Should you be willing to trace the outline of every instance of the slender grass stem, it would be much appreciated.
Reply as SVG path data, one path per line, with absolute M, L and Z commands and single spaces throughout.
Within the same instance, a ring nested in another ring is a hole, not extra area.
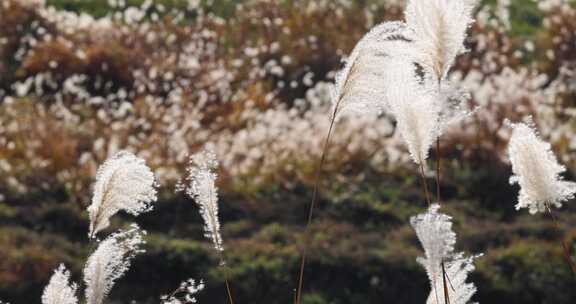
M 443 281 L 444 300 L 444 304 L 450 304 L 447 279 L 448 276 L 445 269 L 445 264 L 443 260 L 441 264 Z
M 220 261 L 219 263 L 220 267 L 222 267 L 224 271 L 224 278 L 229 304 L 233 304 L 234 303 L 231 291 L 229 280 L 229 268 L 228 268 L 222 252 L 220 250 L 219 253 L 219 257 Z
M 229 270 L 227 266 L 225 264 L 223 259 L 221 259 L 221 264 L 224 269 L 224 279 L 227 293 L 229 304 L 234 304 L 229 281 Z
M 324 144 L 319 164 L 316 169 L 315 173 L 313 193 L 308 213 L 307 221 L 304 234 L 304 245 L 301 259 L 297 291 L 295 304 L 301 304 L 301 299 L 305 265 L 307 257 L 307 253 L 310 241 L 310 228 L 313 218 L 314 208 L 318 198 L 320 185 L 320 180 L 328 149 L 329 150 L 331 137 L 341 99 L 336 104 L 333 111 L 328 132 Z
M 419 166 L 421 179 L 421 182 L 423 186 L 423 189 L 428 206 L 431 206 L 431 202 L 430 195 L 428 190 L 428 186 L 426 180 L 426 178 L 424 172 L 423 162 L 421 161 Z
M 229 302 L 231 304 L 235 303 L 233 301 L 233 300 L 230 287 L 229 281 L 227 275 L 228 274 L 225 274 L 226 278 L 225 276 L 225 283 L 227 291 Z
M 570 268 L 574 277 L 576 278 L 576 265 L 572 259 L 571 257 L 570 250 L 566 243 L 565 239 L 562 236 L 561 241 L 561 243 L 563 251 L 563 255 L 566 262 Z M 548 204 L 546 204 L 546 208 L 548 213 L 552 220 L 553 224 L 555 228 L 558 232 L 562 233 L 562 230 L 559 224 L 558 220 L 552 211 L 552 210 Z
M 436 144 L 436 155 L 437 153 L 436 160 L 436 191 L 437 201 L 440 205 L 441 199 L 440 189 L 441 179 L 441 154 L 440 141 L 440 137 L 437 137 Z

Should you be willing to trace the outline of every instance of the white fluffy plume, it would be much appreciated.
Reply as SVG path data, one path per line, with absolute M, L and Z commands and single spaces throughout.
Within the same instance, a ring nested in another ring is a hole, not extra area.
M 550 144 L 540 139 L 533 127 L 533 123 L 529 120 L 528 124 L 524 123 L 513 124 L 508 122 L 507 123 L 513 130 L 512 134 L 508 147 L 508 152 L 512 167 L 513 175 L 510 179 L 511 184 L 518 183 L 520 186 L 520 190 L 516 209 L 528 208 L 530 213 L 544 212 L 551 206 L 561 207 L 563 201 L 574 198 L 576 191 L 576 183 L 563 180 L 561 174 L 567 169 L 559 164 L 551 149 Z
M 196 295 L 205 288 L 204 282 L 201 279 L 199 282 L 193 279 L 188 279 L 180 284 L 179 288 L 177 289 L 169 295 L 165 295 L 161 297 L 161 304 L 186 304 L 197 303 Z
M 425 251 L 425 257 L 418 258 L 418 262 L 424 266 L 428 275 L 432 289 L 427 301 L 428 304 L 445 304 L 444 291 L 448 289 L 448 294 L 451 304 L 467 304 L 477 288 L 471 283 L 466 282 L 468 273 L 474 270 L 473 260 L 479 256 L 464 257 L 463 253 L 454 253 L 454 245 L 456 241 L 456 236 L 452 229 L 451 217 L 438 212 L 439 205 L 433 204 L 426 213 L 415 216 L 410 219 L 411 224 L 415 231 Z
M 125 151 L 121 151 L 116 154 L 105 162 L 98 170 L 94 187 L 94 192 L 91 205 L 88 208 L 90 219 L 90 229 L 89 236 L 92 237 L 101 230 L 109 226 L 109 219 L 120 210 L 122 210 L 133 215 L 137 215 L 152 209 L 152 204 L 156 199 L 156 185 L 154 175 L 150 169 L 141 158 L 137 157 L 131 153 Z
M 122 277 L 129 268 L 133 257 L 137 254 L 144 251 L 139 248 L 144 242 L 142 237 L 145 232 L 141 230 L 136 224 L 132 224 L 129 229 L 115 233 L 111 235 L 99 244 L 95 252 L 89 257 L 84 270 L 84 279 L 86 286 L 86 304 L 102 304 L 117 280 Z
M 427 158 L 431 146 L 436 139 L 440 131 L 440 127 L 439 123 L 441 106 L 440 108 L 439 97 L 436 90 L 428 88 L 423 81 L 419 83 L 416 68 L 411 62 L 404 60 L 396 60 L 392 63 L 388 64 L 388 72 L 392 73 L 396 77 L 391 77 L 388 81 L 388 87 L 385 95 L 389 103 L 390 111 L 396 119 L 399 132 L 407 145 L 412 159 L 418 164 L 423 164 Z
M 406 21 L 409 27 L 414 31 L 415 38 L 415 45 L 418 51 L 419 62 L 423 63 L 426 68 L 430 69 L 439 80 L 445 77 L 455 58 L 458 54 L 464 51 L 463 43 L 466 36 L 466 32 L 469 26 L 472 22 L 472 11 L 477 1 L 475 0 L 409 0 L 405 11 Z
M 429 149 L 440 131 L 440 100 L 436 84 L 421 66 L 414 61 L 415 53 L 413 33 L 403 22 L 388 22 L 376 26 L 361 39 L 353 50 L 342 71 L 337 75 L 332 97 L 334 107 L 338 106 L 337 115 L 344 112 L 377 113 L 385 111 L 395 117 L 398 123 L 398 130 L 405 141 L 413 159 L 419 165 L 427 158 Z
M 386 110 L 388 101 L 385 95 L 388 88 L 388 80 L 394 77 L 387 69 L 387 65 L 395 58 L 404 58 L 411 49 L 412 36 L 405 24 L 401 22 L 387 22 L 376 26 L 372 29 L 359 41 L 346 61 L 344 68 L 337 74 L 332 94 L 333 107 L 338 106 L 338 113 L 343 112 L 380 112 Z
M 48 284 L 45 288 L 42 297 L 42 304 L 75 304 L 79 301 L 76 296 L 77 286 L 75 283 L 69 284 L 70 277 L 70 273 L 62 263 L 54 272 Z
M 435 282 L 436 289 L 432 290 L 429 295 L 426 302 L 428 304 L 466 304 L 470 303 L 470 300 L 477 290 L 475 286 L 471 283 L 466 282 L 468 274 L 476 268 L 473 263 L 475 258 L 480 255 L 464 257 L 462 253 L 457 253 L 451 258 L 453 259 L 445 263 L 445 273 L 447 285 L 446 288 L 449 301 L 446 301 L 444 293 L 444 281 L 442 277 L 442 273 L 435 277 L 429 277 L 431 282 Z M 420 260 L 420 263 L 426 267 L 426 260 Z
M 218 216 L 218 190 L 215 184 L 217 177 L 216 170 L 218 166 L 218 162 L 214 153 L 210 151 L 205 150 L 190 157 L 190 163 L 187 169 L 188 175 L 186 179 L 187 184 L 178 186 L 183 190 L 197 203 L 200 209 L 200 213 L 205 223 L 204 227 L 205 237 L 211 239 L 215 249 L 219 252 L 223 252 L 222 238 L 220 232 L 220 224 Z

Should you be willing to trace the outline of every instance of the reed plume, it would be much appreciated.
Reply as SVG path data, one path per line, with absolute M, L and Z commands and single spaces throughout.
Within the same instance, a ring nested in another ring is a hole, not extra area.
M 162 296 L 161 299 L 162 304 L 192 304 L 197 303 L 196 294 L 203 290 L 205 287 L 203 280 L 198 282 L 193 279 L 188 279 L 180 284 L 179 288 L 177 289 L 169 295 Z
M 535 214 L 539 212 L 545 212 L 549 207 L 553 206 L 559 208 L 562 206 L 562 202 L 574 198 L 576 191 L 576 183 L 569 181 L 565 181 L 561 175 L 566 171 L 566 167 L 558 163 L 556 158 L 551 149 L 551 145 L 540 139 L 534 127 L 532 120 L 530 118 L 527 123 L 507 123 L 513 130 L 508 146 L 508 153 L 512 167 L 513 174 L 510 179 L 510 184 L 519 184 L 520 188 L 516 210 L 527 208 L 531 214 Z
M 144 243 L 143 236 L 146 231 L 141 231 L 137 224 L 133 224 L 126 230 L 122 230 L 111 235 L 101 242 L 98 247 L 88 259 L 84 269 L 84 279 L 86 286 L 86 304 L 102 304 L 117 280 L 122 277 L 129 268 L 132 260 L 136 254 L 143 252 L 140 247 Z
M 77 285 L 74 283 L 70 284 L 70 273 L 62 263 L 54 272 L 48 284 L 45 288 L 42 295 L 42 304 L 77 304 L 78 300 L 76 295 L 77 289 Z
M 121 210 L 136 216 L 144 212 L 150 211 L 153 207 L 152 203 L 157 199 L 156 184 L 154 175 L 143 159 L 137 157 L 130 152 L 122 151 L 116 154 L 105 162 L 98 170 L 91 204 L 88 208 L 90 220 L 90 226 L 89 237 L 92 238 L 100 231 L 108 227 L 110 223 L 109 219 L 115 214 Z
M 452 217 L 438 212 L 440 206 L 436 204 L 431 205 L 426 213 L 420 214 L 411 218 L 410 222 L 416 233 L 425 252 L 425 257 L 418 257 L 418 262 L 425 268 L 431 285 L 431 291 L 426 304 L 467 304 L 476 291 L 474 284 L 466 282 L 468 273 L 474 270 L 473 261 L 478 255 L 466 257 L 461 253 L 454 253 L 454 247 L 456 240 L 456 235 L 452 229 Z M 443 292 L 444 296 L 439 295 Z
M 418 49 L 415 53 L 417 57 L 417 61 L 424 65 L 422 66 L 432 72 L 439 81 L 444 78 L 452 65 L 456 56 L 465 50 L 463 43 L 466 36 L 466 32 L 473 20 L 472 15 L 472 11 L 478 1 L 475 0 L 409 0 L 406 7 L 405 14 L 406 22 L 413 31 L 415 36 L 414 46 Z
M 181 184 L 178 186 L 179 190 L 184 190 L 187 195 L 195 201 L 199 208 L 200 213 L 204 222 L 204 236 L 212 241 L 215 250 L 220 253 L 224 251 L 220 229 L 220 224 L 218 214 L 219 210 L 218 205 L 218 190 L 215 184 L 217 177 L 216 170 L 218 166 L 218 162 L 214 153 L 210 151 L 205 150 L 190 157 L 189 165 L 187 169 L 188 176 L 186 178 L 187 184 Z
M 415 163 L 419 165 L 423 165 L 428 156 L 430 148 L 438 135 L 439 131 L 439 124 L 440 106 L 437 91 L 430 87 L 418 81 L 416 68 L 412 63 L 402 60 L 395 60 L 387 65 L 387 70 L 394 76 L 389 79 L 386 96 L 389 101 L 390 111 L 397 121 L 397 129 L 406 143 L 411 156 Z
M 200 213 L 204 222 L 204 236 L 212 241 L 213 245 L 219 256 L 220 262 L 220 267 L 226 267 L 226 263 L 223 253 L 224 249 L 220 229 L 220 224 L 218 214 L 219 210 L 218 205 L 218 189 L 215 184 L 217 177 L 216 170 L 218 166 L 218 162 L 214 153 L 207 150 L 205 150 L 191 156 L 187 170 L 188 175 L 183 183 L 177 185 L 177 191 L 183 191 L 196 202 L 199 207 Z M 229 302 L 232 304 L 233 300 L 228 277 L 228 269 L 224 268 L 225 276 L 225 281 Z
M 394 74 L 388 71 L 387 67 L 394 59 L 411 57 L 406 54 L 411 48 L 413 41 L 412 33 L 404 22 L 385 22 L 374 27 L 358 42 L 345 62 L 344 68 L 337 73 L 331 94 L 333 107 L 332 114 L 336 116 L 349 112 L 361 113 L 374 112 L 378 113 L 389 109 L 387 93 L 389 80 L 394 79 Z

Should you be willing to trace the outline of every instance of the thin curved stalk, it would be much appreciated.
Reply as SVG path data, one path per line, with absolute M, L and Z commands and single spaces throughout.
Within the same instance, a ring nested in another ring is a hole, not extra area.
M 229 304 L 234 304 L 234 303 L 229 282 L 229 274 L 228 270 L 229 270 L 224 259 L 222 252 L 219 253 L 220 263 L 220 267 L 223 267 L 224 269 L 224 277 L 227 294 L 229 302 Z
M 450 304 L 449 294 L 448 289 L 448 285 L 447 280 L 448 276 L 445 269 L 445 264 L 443 261 L 441 264 L 443 280 L 444 301 L 444 304 Z
M 569 267 L 572 271 L 573 276 L 576 278 L 576 265 L 573 261 L 571 257 L 570 251 L 564 239 L 565 238 L 561 238 L 561 243 L 563 251 L 564 258 Z M 556 217 L 553 213 L 549 205 L 547 203 L 546 208 L 555 228 L 558 232 L 562 233 L 562 230 L 559 225 L 558 221 Z
M 438 204 L 440 204 L 441 200 L 440 188 L 441 180 L 441 153 L 440 142 L 440 138 L 438 135 L 436 142 L 436 152 L 437 156 L 436 159 L 436 195 Z
M 313 219 L 313 211 L 318 198 L 320 179 L 328 150 L 331 142 L 330 141 L 337 114 L 341 99 L 339 99 L 334 108 L 332 115 L 328 132 L 324 144 L 323 149 L 318 167 L 316 169 L 314 183 L 313 193 L 309 209 L 304 235 L 305 240 L 301 259 L 298 285 L 295 303 L 300 304 L 302 292 L 304 271 L 310 239 L 310 233 L 309 229 Z
M 228 279 L 228 275 L 226 273 L 225 276 L 225 283 L 227 291 L 229 302 L 231 304 L 235 303 L 233 301 L 233 299 L 231 293 L 231 291 Z
M 422 162 L 421 162 L 419 166 L 420 172 L 421 181 L 423 188 L 423 189 L 428 206 L 431 206 L 431 200 L 426 179 Z

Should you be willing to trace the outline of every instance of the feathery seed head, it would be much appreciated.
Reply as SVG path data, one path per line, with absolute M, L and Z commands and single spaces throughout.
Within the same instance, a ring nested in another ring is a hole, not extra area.
M 188 196 L 195 200 L 200 209 L 200 213 L 205 223 L 204 227 L 205 237 L 211 239 L 215 248 L 219 253 L 224 250 L 220 233 L 220 223 L 218 217 L 218 190 L 215 184 L 217 177 L 216 170 L 218 166 L 218 162 L 214 153 L 210 151 L 205 150 L 194 155 L 190 159 L 189 166 L 187 170 L 188 175 L 186 179 L 187 184 L 178 186 L 179 190 L 184 190 Z
M 198 283 L 195 279 L 189 279 L 181 283 L 180 287 L 176 290 L 170 295 L 165 295 L 161 297 L 162 304 L 186 304 L 197 303 L 196 294 L 203 290 L 205 286 L 203 281 L 201 279 Z
M 426 213 L 420 214 L 411 218 L 410 222 L 416 233 L 425 251 L 427 261 L 428 260 L 435 261 L 439 263 L 444 260 L 450 257 L 453 251 L 456 240 L 456 235 L 452 230 L 452 218 L 449 216 L 438 212 L 440 205 L 436 204 L 433 204 Z
M 411 218 L 410 222 L 415 231 L 425 251 L 425 257 L 421 257 L 416 260 L 426 269 L 432 289 L 428 298 L 427 304 L 449 304 L 444 302 L 443 291 L 444 276 L 447 276 L 446 280 L 450 282 L 451 286 L 447 287 L 450 303 L 455 304 L 467 304 L 470 299 L 477 289 L 472 283 L 466 283 L 468 273 L 474 270 L 473 262 L 479 255 L 464 257 L 463 253 L 454 253 L 454 247 L 456 240 L 456 235 L 452 229 L 452 217 L 438 212 L 439 204 L 433 204 L 426 213 L 420 214 Z
M 94 187 L 94 192 L 91 205 L 88 208 L 90 219 L 90 229 L 89 236 L 92 238 L 101 230 L 109 226 L 109 219 L 120 210 L 124 211 L 135 216 L 152 209 L 152 203 L 157 199 L 156 184 L 154 175 L 143 159 L 137 157 L 133 154 L 125 151 L 121 151 L 116 154 L 105 162 L 98 170 Z
M 411 156 L 415 163 L 422 164 L 427 159 L 430 147 L 436 139 L 440 131 L 440 126 L 439 122 L 441 110 L 439 100 L 438 91 L 429 86 L 424 82 L 418 81 L 417 72 L 415 66 L 411 62 L 403 60 L 397 60 L 387 66 L 389 72 L 396 77 L 389 78 L 387 91 L 385 95 L 389 103 L 390 112 L 393 114 L 397 122 L 398 130 L 408 147 Z
M 54 272 L 48 284 L 45 288 L 42 297 L 42 304 L 75 304 L 79 301 L 76 296 L 77 286 L 75 283 L 69 284 L 70 277 L 70 273 L 62 263 Z
M 406 22 L 416 37 L 415 44 L 419 51 L 420 62 L 424 63 L 426 67 L 434 73 L 439 80 L 443 79 L 452 65 L 456 56 L 465 50 L 463 43 L 466 37 L 466 32 L 468 28 L 473 21 L 472 12 L 477 2 L 476 0 L 409 0 L 406 7 L 405 14 Z
M 530 117 L 527 123 L 515 123 L 505 122 L 513 129 L 508 148 L 508 152 L 512 167 L 513 174 L 509 181 L 512 184 L 518 183 L 520 187 L 518 202 L 515 209 L 528 208 L 530 213 L 544 212 L 551 206 L 561 207 L 563 201 L 574 198 L 576 191 L 576 183 L 563 180 L 561 174 L 567 169 L 559 163 L 551 149 L 551 145 L 540 139 L 535 129 Z
M 413 39 L 403 22 L 386 22 L 372 28 L 357 44 L 346 61 L 344 68 L 337 74 L 332 92 L 333 111 L 337 107 L 337 115 L 346 112 L 366 113 L 371 112 L 381 112 L 387 109 L 387 101 L 385 95 L 387 88 L 387 79 L 394 77 L 386 68 L 392 58 L 401 58 L 408 57 Z
M 430 292 L 426 302 L 428 304 L 469 304 L 472 296 L 476 293 L 477 289 L 473 283 L 467 283 L 466 281 L 469 273 L 475 270 L 474 261 L 477 258 L 483 256 L 480 254 L 466 257 L 461 253 L 456 253 L 450 261 L 446 261 L 444 264 L 445 273 L 440 272 L 434 277 L 429 277 L 433 290 Z M 448 292 L 449 303 L 445 302 L 443 280 L 443 275 L 445 275 L 448 283 L 446 289 Z M 420 263 L 426 267 L 425 261 L 420 261 Z
M 138 254 L 145 251 L 139 248 L 146 242 L 142 239 L 146 232 L 141 230 L 136 224 L 132 224 L 129 229 L 118 232 L 111 235 L 101 242 L 96 250 L 89 258 L 84 269 L 84 279 L 86 286 L 86 298 L 87 304 L 102 304 L 117 280 L 122 277 L 129 268 L 131 264 L 131 260 Z

